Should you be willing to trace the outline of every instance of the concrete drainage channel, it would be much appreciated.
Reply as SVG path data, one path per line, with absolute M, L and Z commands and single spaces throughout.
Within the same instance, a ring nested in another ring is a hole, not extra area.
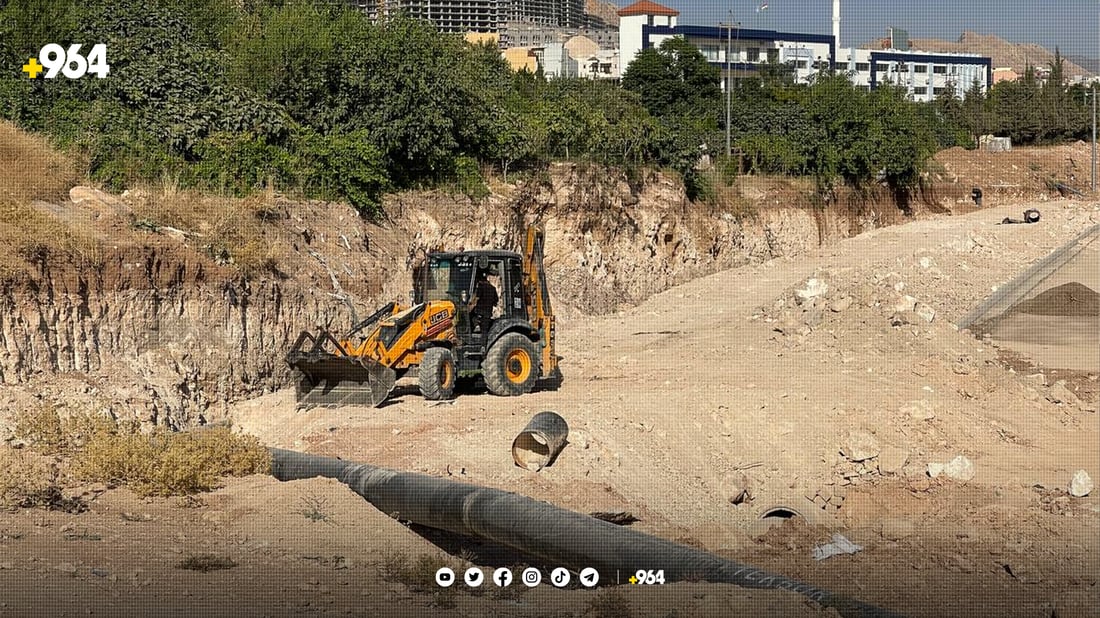
M 321 477 L 338 479 L 384 513 L 398 513 L 400 519 L 431 528 L 492 541 L 538 559 L 578 571 L 589 566 L 599 571 L 601 581 L 614 581 L 616 571 L 634 572 L 639 569 L 663 569 L 669 581 L 691 580 L 734 584 L 746 588 L 786 590 L 799 593 L 848 617 L 889 617 L 895 613 L 818 588 L 812 585 L 732 561 L 714 555 L 509 492 L 418 474 L 398 471 L 280 449 L 271 449 L 273 459 L 272 474 L 281 481 Z M 789 508 L 774 511 L 776 516 L 799 514 Z
M 1015 305 L 1028 298 L 1033 297 L 1048 287 L 1049 283 L 1057 273 L 1078 260 L 1088 260 L 1095 270 L 1094 256 L 1089 251 L 1095 252 L 1100 246 L 1100 224 L 1091 226 L 1067 243 L 1036 263 L 1011 281 L 1001 287 L 992 295 L 960 320 L 957 325 L 959 329 L 968 329 L 975 325 L 990 321 L 1007 312 Z

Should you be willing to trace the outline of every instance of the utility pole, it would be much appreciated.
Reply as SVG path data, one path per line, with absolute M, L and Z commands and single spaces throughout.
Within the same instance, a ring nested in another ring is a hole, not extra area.
M 726 151 L 727 157 L 732 156 L 731 138 L 732 106 L 732 54 L 733 32 L 734 27 L 738 29 L 738 43 L 739 45 L 740 22 L 733 22 L 733 11 L 729 10 L 730 23 L 721 22 L 719 26 L 727 29 L 726 72 L 726 78 L 725 82 L 726 90 Z
M 725 133 L 727 158 L 732 155 L 731 142 L 731 105 L 732 87 L 731 83 L 732 79 L 731 62 L 733 15 L 732 9 L 729 13 L 731 22 L 719 24 L 727 28 L 726 72 L 725 84 L 726 94 L 726 115 L 725 119 L 726 129 Z
M 1097 98 L 1096 79 L 1094 79 L 1091 87 L 1092 109 L 1092 145 L 1091 152 L 1092 156 L 1091 177 L 1091 191 L 1095 194 L 1097 190 Z

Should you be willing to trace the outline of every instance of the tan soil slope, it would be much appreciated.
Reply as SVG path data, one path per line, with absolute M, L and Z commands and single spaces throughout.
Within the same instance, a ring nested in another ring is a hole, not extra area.
M 1016 148 L 1007 152 L 970 151 L 957 147 L 938 152 L 933 159 L 931 175 L 941 196 L 960 206 L 970 203 L 970 192 L 973 187 L 981 187 L 984 194 L 984 205 L 988 207 L 1023 200 L 1036 200 L 1044 202 L 1061 198 L 1059 192 L 1050 188 L 1052 182 L 1062 183 L 1081 191 L 1087 190 L 1090 179 L 1091 149 L 1084 141 L 1046 148 Z M 935 169 L 938 163 L 943 170 Z
M 1030 226 L 993 226 L 1018 207 L 924 221 L 869 234 L 798 257 L 718 273 L 659 294 L 636 308 L 605 317 L 578 319 L 561 334 L 567 381 L 561 390 L 509 400 L 468 393 L 449 405 L 431 406 L 408 387 L 386 408 L 295 411 L 287 390 L 236 407 L 232 416 L 244 429 L 282 445 L 509 489 L 583 512 L 627 509 L 641 518 L 636 527 L 797 577 L 912 615 L 1096 615 L 1099 499 L 1070 499 L 1062 489 L 1078 467 L 1099 478 L 1097 409 L 1091 401 L 1052 402 L 1052 389 L 1005 369 L 993 349 L 949 326 L 998 285 L 1100 218 L 1098 205 L 1067 202 L 1045 210 L 1042 223 Z M 132 615 L 177 608 L 219 615 L 387 611 L 405 615 L 534 615 L 586 613 L 601 593 L 559 592 L 546 586 L 530 592 L 439 597 L 426 574 L 386 575 L 391 552 L 406 564 L 464 546 L 445 539 L 425 540 L 331 481 L 279 482 L 249 477 L 196 501 L 138 500 L 124 490 L 83 489 L 91 511 L 77 515 L 28 510 L 0 514 L 0 572 L 9 611 Z M 634 590 L 610 605 L 637 615 L 811 615 L 820 611 L 792 594 L 680 583 L 662 590 Z M 513 467 L 508 451 L 513 435 L 540 409 L 558 409 L 572 425 L 570 443 L 554 466 L 536 474 Z M 763 508 L 813 494 L 820 500 L 825 529 L 789 523 L 764 533 L 753 523 Z M 925 477 L 924 465 L 960 455 L 971 457 L 978 472 L 969 484 Z M 814 563 L 809 553 L 836 529 L 864 547 L 861 553 Z M 189 556 L 208 553 L 229 558 L 239 566 L 206 574 L 176 567 Z M 466 557 L 485 568 L 524 561 L 469 542 Z M 726 501 L 736 474 L 745 474 L 754 499 L 739 507 Z M 932 322 L 895 306 L 909 294 L 937 312 Z M 812 306 L 793 300 L 813 277 L 829 288 Z M 860 447 L 876 454 L 860 464 L 849 460 L 856 431 Z
M 292 395 L 286 391 L 238 407 L 233 415 L 242 428 L 276 444 L 508 489 L 580 511 L 629 510 L 641 518 L 641 529 L 793 574 L 911 615 L 1039 615 L 1055 606 L 1074 615 L 1095 591 L 1100 524 L 1098 496 L 1070 500 L 1064 490 L 1075 469 L 1100 478 L 1096 398 L 1071 399 L 1012 371 L 998 359 L 999 350 L 954 329 L 951 323 L 1022 269 L 1100 219 L 1097 203 L 1065 202 L 1045 207 L 1041 225 L 996 226 L 1021 207 L 991 209 L 963 217 L 943 217 L 872 232 L 802 256 L 721 272 L 660 293 L 634 309 L 572 323 L 562 330 L 564 387 L 511 400 L 467 393 L 448 405 L 430 405 L 409 385 L 382 409 L 293 410 Z M 816 497 L 826 518 L 866 549 L 857 556 L 814 563 L 808 554 L 829 532 L 793 526 L 759 536 L 755 520 L 765 507 Z M 554 466 L 536 475 L 513 467 L 508 450 L 512 439 L 534 412 L 555 409 L 571 423 L 570 444 Z M 926 464 L 947 462 L 961 454 L 973 460 L 977 473 L 969 484 L 928 478 Z M 734 480 L 744 473 L 755 499 L 741 507 L 727 503 Z M 794 300 L 810 278 L 825 282 L 829 290 L 811 305 Z M 874 456 L 860 463 L 848 456 L 855 447 L 873 450 Z

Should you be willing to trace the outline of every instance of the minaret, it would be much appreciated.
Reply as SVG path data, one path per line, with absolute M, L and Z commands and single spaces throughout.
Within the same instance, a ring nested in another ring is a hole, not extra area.
M 840 5 L 840 0 L 833 0 L 833 34 L 835 47 L 839 57 L 840 43 L 840 28 L 841 24 Z

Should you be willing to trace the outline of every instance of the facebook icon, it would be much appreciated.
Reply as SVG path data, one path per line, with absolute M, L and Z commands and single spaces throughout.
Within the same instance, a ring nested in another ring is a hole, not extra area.
M 509 586 L 513 580 L 513 574 L 508 568 L 497 568 L 493 575 L 493 580 L 496 585 L 501 588 Z

